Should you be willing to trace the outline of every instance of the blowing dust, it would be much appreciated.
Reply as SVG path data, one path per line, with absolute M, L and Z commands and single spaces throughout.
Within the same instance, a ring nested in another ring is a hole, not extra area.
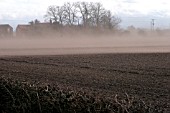
M 81 36 L 68 37 L 70 36 L 63 36 L 52 38 L 48 37 L 38 38 L 33 38 L 25 37 L 20 38 L 14 37 L 12 38 L 0 39 L 0 56 L 27 55 L 51 55 L 72 54 L 83 54 L 102 53 L 150 53 L 161 52 L 159 53 L 166 52 L 170 52 L 170 38 L 168 37 L 150 36 L 144 37 L 146 36 L 113 36 L 105 35 L 97 36 L 93 35 L 89 36 L 83 35 L 79 35 Z

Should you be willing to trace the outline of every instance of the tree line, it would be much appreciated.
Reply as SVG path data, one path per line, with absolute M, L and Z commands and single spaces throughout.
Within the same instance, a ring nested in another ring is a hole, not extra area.
M 121 19 L 113 15 L 111 11 L 104 8 L 102 4 L 100 3 L 76 2 L 72 3 L 66 2 L 68 3 L 64 3 L 64 5 L 60 6 L 55 5 L 49 6 L 45 15 L 45 19 L 54 23 L 58 23 L 61 25 L 66 25 L 70 26 L 77 25 L 82 26 L 86 28 L 89 27 L 96 28 L 113 29 L 117 28 L 119 24 L 121 21 Z

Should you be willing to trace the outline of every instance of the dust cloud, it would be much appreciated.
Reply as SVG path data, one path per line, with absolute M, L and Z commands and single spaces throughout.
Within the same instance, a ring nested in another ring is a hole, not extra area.
M 139 53 L 166 52 L 170 52 L 170 38 L 168 37 L 152 36 L 132 36 L 134 35 L 128 36 L 130 35 L 126 36 L 113 35 L 115 36 L 109 35 L 103 35 L 97 36 L 93 35 L 89 36 L 85 35 L 80 35 L 78 36 L 70 36 L 72 37 L 66 36 L 59 36 L 51 38 L 52 37 L 34 38 L 25 37 L 20 38 L 14 37 L 12 38 L 0 39 L 0 56 L 27 55 L 51 55 L 72 54 L 80 54 L 99 53 Z

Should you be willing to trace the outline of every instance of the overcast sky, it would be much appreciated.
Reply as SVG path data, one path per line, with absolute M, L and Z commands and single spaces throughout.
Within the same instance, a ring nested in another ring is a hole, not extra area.
M 101 2 L 105 8 L 110 10 L 117 16 L 121 17 L 122 21 L 121 26 L 125 27 L 131 25 L 133 25 L 137 27 L 144 27 L 148 28 L 150 27 L 150 23 L 152 18 L 156 19 L 155 22 L 158 28 L 159 27 L 163 27 L 167 28 L 170 27 L 170 0 L 85 0 L 83 1 L 90 2 Z M 15 26 L 19 23 L 27 23 L 33 19 L 38 19 L 42 21 L 44 20 L 43 17 L 45 14 L 49 5 L 62 5 L 66 2 L 75 2 L 80 0 L 0 0 L 0 24 L 5 23 L 9 23 Z

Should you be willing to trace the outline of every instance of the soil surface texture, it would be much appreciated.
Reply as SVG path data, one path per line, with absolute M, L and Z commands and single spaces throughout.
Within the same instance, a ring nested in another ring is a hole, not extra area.
M 133 53 L 129 54 L 125 53 L 119 54 L 95 54 L 73 55 L 62 55 L 40 56 L 12 56 L 0 57 L 0 75 L 8 78 L 12 78 L 20 81 L 24 81 L 34 83 L 57 86 L 71 88 L 75 90 L 83 90 L 89 92 L 94 92 L 100 95 L 111 97 L 117 94 L 122 95 L 126 93 L 133 96 L 138 97 L 142 99 L 147 102 L 151 102 L 165 107 L 166 108 L 170 108 L 170 53 Z

